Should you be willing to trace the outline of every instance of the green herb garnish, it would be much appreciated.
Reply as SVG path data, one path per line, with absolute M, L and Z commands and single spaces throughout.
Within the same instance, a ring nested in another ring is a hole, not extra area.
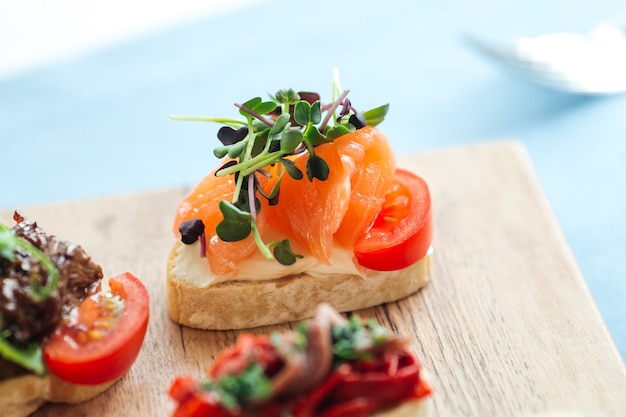
M 280 184 L 285 173 L 295 180 L 302 180 L 305 176 L 288 157 L 307 152 L 306 176 L 309 181 L 325 181 L 329 175 L 328 163 L 316 154 L 315 147 L 332 141 L 341 136 L 367 125 L 374 126 L 383 121 L 388 109 L 388 104 L 362 113 L 354 109 L 348 98 L 349 90 L 341 91 L 336 70 L 333 82 L 333 100 L 324 105 L 316 93 L 300 92 L 290 89 L 280 90 L 266 102 L 258 96 L 240 104 L 235 104 L 242 118 L 227 118 L 196 116 L 169 116 L 175 120 L 216 122 L 225 125 L 217 132 L 221 145 L 214 149 L 214 155 L 219 158 L 230 158 L 215 174 L 219 176 L 234 175 L 236 184 L 233 200 L 220 202 L 220 210 L 224 218 L 215 231 L 221 240 L 229 242 L 243 240 L 252 234 L 260 251 L 266 259 L 275 259 L 283 265 L 290 265 L 303 256 L 294 253 L 287 240 L 265 243 L 259 233 L 256 220 L 260 205 L 259 198 L 266 198 L 271 206 L 277 203 L 280 191 Z M 267 192 L 262 189 L 257 180 L 257 175 L 270 175 L 264 168 L 278 164 L 278 178 L 273 189 Z
M 271 392 L 271 385 L 270 381 L 265 375 L 263 367 L 256 363 L 251 363 L 240 373 L 226 376 L 217 382 L 207 382 L 202 385 L 204 390 L 216 392 L 221 403 L 227 410 L 234 410 L 240 407 L 241 404 L 246 404 L 268 398 Z
M 362 359 L 369 354 L 369 350 L 373 347 L 387 342 L 390 338 L 388 331 L 373 320 L 367 320 L 362 322 L 358 316 L 354 315 L 348 319 L 344 325 L 338 326 L 334 326 L 332 330 L 333 352 L 336 359 L 340 360 L 351 360 Z
M 17 345 L 8 340 L 10 333 L 8 330 L 0 331 L 0 356 L 16 364 L 41 376 L 45 374 L 46 370 L 43 362 L 41 345 L 38 343 L 31 343 L 24 345 Z
M 26 240 L 15 235 L 14 231 L 0 222 L 0 257 L 1 257 L 13 262 L 15 258 L 15 251 L 21 249 L 25 251 L 41 264 L 48 274 L 47 283 L 42 286 L 43 278 L 37 274 L 31 274 L 30 288 L 31 296 L 34 300 L 39 301 L 45 299 L 56 289 L 59 278 L 59 274 L 58 270 L 51 260 L 39 249 Z

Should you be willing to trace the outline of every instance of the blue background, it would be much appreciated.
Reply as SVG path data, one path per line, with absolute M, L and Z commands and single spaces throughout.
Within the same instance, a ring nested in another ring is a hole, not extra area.
M 261 2 L 244 10 L 195 21 L 75 58 L 0 80 L 0 154 L 3 174 L 0 178 L 0 209 L 65 200 L 193 184 L 213 166 L 216 125 L 169 121 L 169 114 L 235 115 L 233 103 L 288 87 L 330 95 L 332 67 L 340 68 L 342 87 L 351 89 L 351 100 L 365 109 L 391 102 L 391 110 L 383 126 L 398 153 L 411 153 L 499 138 L 517 138 L 527 146 L 542 184 L 622 356 L 626 358 L 626 220 L 626 95 L 597 98 L 572 96 L 548 91 L 513 78 L 466 48 L 461 38 L 467 32 L 499 36 L 532 35 L 556 31 L 583 30 L 593 23 L 623 11 L 615 1 L 411 1 L 387 0 L 383 2 L 333 1 L 305 2 L 278 0 Z

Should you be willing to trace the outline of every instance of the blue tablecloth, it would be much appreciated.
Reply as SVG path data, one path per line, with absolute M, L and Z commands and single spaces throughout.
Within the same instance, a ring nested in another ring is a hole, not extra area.
M 364 109 L 391 102 L 390 112 L 383 127 L 399 153 L 410 153 L 504 137 L 521 139 L 528 147 L 542 184 L 622 356 L 626 357 L 626 176 L 626 96 L 587 98 L 550 92 L 514 79 L 468 50 L 460 40 L 465 31 L 501 36 L 528 35 L 565 30 L 578 30 L 621 11 L 613 0 L 500 2 L 495 0 L 425 2 L 390 0 L 382 2 L 336 1 L 305 2 L 277 0 L 259 2 L 239 11 L 195 21 L 83 56 L 0 80 L 0 156 L 2 160 L 0 208 L 9 209 L 19 206 L 195 183 L 214 163 L 215 125 L 170 121 L 169 114 L 235 115 L 233 103 L 288 87 L 330 95 L 332 68 L 339 67 L 343 87 L 351 89 L 352 100 Z

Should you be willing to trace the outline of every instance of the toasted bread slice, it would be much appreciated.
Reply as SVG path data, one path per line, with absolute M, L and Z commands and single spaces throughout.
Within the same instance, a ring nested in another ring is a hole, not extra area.
M 75 404 L 91 399 L 103 392 L 117 381 L 113 381 L 98 385 L 79 385 L 67 382 L 50 375 L 40 377 L 33 374 L 25 374 L 6 379 L 0 380 L 0 408 L 2 415 L 17 417 L 28 416 L 47 402 L 51 402 Z
M 173 320 L 183 325 L 195 328 L 216 330 L 241 329 L 301 320 L 312 316 L 317 305 L 323 302 L 330 304 L 339 312 L 353 311 L 402 299 L 416 292 L 428 283 L 431 273 L 431 255 L 429 254 L 413 265 L 401 270 L 386 272 L 367 270 L 365 278 L 359 275 L 335 274 L 314 277 L 307 274 L 292 275 L 277 279 L 257 281 L 243 281 L 231 280 L 200 288 L 176 273 L 180 268 L 176 269 L 179 248 L 182 243 L 177 242 L 171 251 L 167 261 L 167 297 L 168 313 Z

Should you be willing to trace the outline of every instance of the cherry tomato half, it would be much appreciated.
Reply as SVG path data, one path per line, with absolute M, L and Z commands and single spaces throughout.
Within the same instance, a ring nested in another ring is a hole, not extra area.
M 127 372 L 137 357 L 145 336 L 149 315 L 149 297 L 146 289 L 139 279 L 128 272 L 109 279 L 110 292 L 101 292 L 86 298 L 70 315 L 70 319 L 55 330 L 43 349 L 44 359 L 48 370 L 59 378 L 72 383 L 91 385 L 101 384 L 115 380 Z
M 369 231 L 364 234 L 355 244 L 354 253 L 360 265 L 373 270 L 385 271 L 400 270 L 413 264 L 425 256 L 432 241 L 433 235 L 433 228 L 431 202 L 428 186 L 423 179 L 408 171 L 397 168 L 392 188 L 387 194 L 382 208 Z

